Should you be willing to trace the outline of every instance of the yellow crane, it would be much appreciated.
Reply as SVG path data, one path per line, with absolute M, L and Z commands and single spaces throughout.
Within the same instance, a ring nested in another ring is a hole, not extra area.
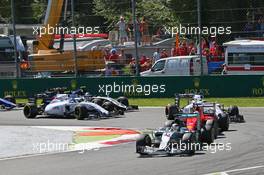
M 33 42 L 33 54 L 29 55 L 29 72 L 57 72 L 74 71 L 75 64 L 75 60 L 73 58 L 73 54 L 74 54 L 73 50 L 69 50 L 65 51 L 58 49 L 53 49 L 55 34 L 51 34 L 47 31 L 43 34 Z M 77 51 L 77 70 L 81 72 L 88 72 L 97 70 L 105 68 L 104 52 L 96 50 L 98 51 Z M 47 8 L 45 17 L 44 26 L 46 29 L 49 27 L 54 27 L 52 28 L 58 27 L 61 17 L 63 6 L 66 0 L 49 0 Z

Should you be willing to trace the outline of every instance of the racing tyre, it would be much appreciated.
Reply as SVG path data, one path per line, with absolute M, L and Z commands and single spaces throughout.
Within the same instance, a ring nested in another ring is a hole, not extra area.
M 237 121 L 240 123 L 244 123 L 245 122 L 244 117 L 243 115 L 238 115 L 237 117 Z
M 216 135 L 217 130 L 216 132 L 216 130 L 215 123 L 211 121 L 207 121 L 207 122 L 204 129 L 203 134 L 203 141 L 207 143 L 209 145 L 214 142 Z
M 114 111 L 114 107 L 113 103 L 112 103 L 108 101 L 104 103 L 103 103 L 102 107 L 108 111 L 111 111 L 109 112 Z
M 239 110 L 237 106 L 230 106 L 232 107 L 228 108 L 228 112 L 230 116 L 238 116 L 239 114 Z
M 224 121 L 224 123 L 221 129 L 222 133 L 224 131 L 228 131 L 229 129 L 230 122 L 230 118 L 227 114 L 226 117 Z
M 24 107 L 23 112 L 25 117 L 28 118 L 36 118 L 36 117 L 38 114 L 38 110 L 36 105 L 34 104 L 26 104 Z
M 210 130 L 206 130 L 205 133 L 205 142 L 209 145 L 214 142 L 215 136 L 215 129 L 213 126 Z
M 74 115 L 75 113 L 75 118 L 78 120 L 82 120 L 86 117 L 87 117 L 88 112 L 86 108 L 87 107 L 82 106 L 78 106 L 75 108 L 75 112 Z
M 101 99 L 96 99 L 96 98 L 92 100 L 92 102 L 100 106 L 104 105 L 103 104 L 103 100 Z
M 144 147 L 149 146 L 151 146 L 151 139 L 149 135 L 147 134 L 143 134 L 137 139 L 136 144 L 136 153 L 138 153 L 142 155 L 146 155 L 146 153 L 144 153 Z
M 194 135 L 191 133 L 185 133 L 182 138 L 182 142 L 185 143 L 186 146 L 184 147 L 186 148 L 184 152 L 182 152 L 188 155 L 191 156 L 195 154 L 196 146 L 196 145 L 194 141 Z
M 170 105 L 170 104 L 166 106 L 165 110 L 165 114 L 168 120 L 173 120 L 174 119 L 174 115 L 178 113 L 179 111 L 177 106 L 175 105 Z
M 119 115 L 124 115 L 125 114 L 124 110 L 120 109 L 122 110 L 119 110 Z
M 119 102 L 124 105 L 128 107 L 129 106 L 129 102 L 127 97 L 120 97 L 116 100 Z
M 219 126 L 217 122 L 214 122 L 214 128 L 215 130 L 214 137 L 215 135 L 214 139 L 217 139 L 219 134 L 219 130 L 220 132 L 219 127 Z
M 4 97 L 4 99 L 12 103 L 16 104 L 16 100 L 13 96 L 9 95 L 8 95 Z

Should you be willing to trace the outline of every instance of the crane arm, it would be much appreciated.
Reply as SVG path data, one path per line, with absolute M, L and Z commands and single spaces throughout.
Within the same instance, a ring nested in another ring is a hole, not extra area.
M 57 26 L 60 21 L 61 16 L 62 12 L 63 4 L 64 4 L 64 0 L 49 0 L 46 12 L 45 18 L 44 25 L 46 29 L 46 33 L 40 37 L 38 39 L 37 45 L 34 50 L 37 52 L 40 50 L 47 50 L 52 49 L 54 43 L 54 39 L 55 33 L 51 34 L 48 33 L 48 27 L 57 27 Z

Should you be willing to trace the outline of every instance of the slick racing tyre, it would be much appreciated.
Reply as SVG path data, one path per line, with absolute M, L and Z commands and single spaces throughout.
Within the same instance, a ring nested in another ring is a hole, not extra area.
M 239 110 L 237 106 L 230 106 L 232 107 L 228 108 L 228 112 L 230 116 L 238 116 L 239 114 Z
M 88 113 L 87 109 L 85 108 L 87 107 L 81 106 L 77 106 L 75 109 L 75 110 L 74 114 L 76 119 L 78 120 L 82 120 L 87 117 Z
M 185 149 L 183 153 L 187 154 L 187 155 L 191 156 L 195 154 L 196 147 L 195 140 L 195 136 L 191 133 L 185 133 L 182 138 L 182 143 L 185 143 L 186 144 Z
M 24 107 L 23 112 L 25 117 L 28 118 L 36 118 L 36 117 L 38 114 L 38 110 L 36 105 L 34 104 L 26 104 Z
M 223 119 L 223 124 L 221 128 L 221 132 L 226 131 L 230 130 L 229 129 L 230 121 L 230 119 L 229 115 L 226 115 Z
M 98 99 L 96 98 L 92 100 L 92 102 L 100 106 L 104 105 L 103 104 L 103 100 L 102 99 Z
M 13 96 L 9 95 L 8 95 L 4 97 L 4 99 L 12 103 L 16 104 L 16 100 Z
M 144 153 L 144 149 L 147 145 L 148 146 L 150 147 L 151 145 L 151 139 L 149 135 L 147 134 L 143 134 L 141 135 L 140 135 L 136 142 L 136 153 L 138 153 L 142 155 L 146 155 L 146 153 Z
M 120 97 L 116 100 L 119 102 L 124 105 L 128 107 L 129 106 L 129 102 L 127 97 Z
M 244 116 L 239 114 L 237 117 L 237 122 L 242 123 L 244 123 L 245 122 L 244 117 Z
M 203 141 L 207 143 L 209 145 L 214 142 L 216 134 L 217 130 L 216 132 L 215 122 L 213 121 L 207 121 L 204 129 L 203 134 L 202 132 L 204 140 Z
M 118 111 L 119 115 L 124 115 L 125 113 L 125 111 L 121 109 Z
M 108 112 L 114 111 L 115 108 L 113 103 L 112 103 L 108 101 L 104 103 L 103 103 L 102 107 L 108 111 L 110 111 Z
M 174 119 L 174 115 L 178 113 L 179 111 L 177 106 L 175 105 L 170 105 L 170 104 L 166 106 L 165 109 L 165 114 L 168 120 L 173 120 Z

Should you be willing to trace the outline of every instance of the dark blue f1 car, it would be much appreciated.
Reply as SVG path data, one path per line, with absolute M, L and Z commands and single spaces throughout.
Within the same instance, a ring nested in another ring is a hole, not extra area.
M 15 102 L 12 97 L 5 97 L 4 99 L 0 98 L 0 107 L 3 109 L 5 109 L 9 110 L 15 108 L 16 106 Z

